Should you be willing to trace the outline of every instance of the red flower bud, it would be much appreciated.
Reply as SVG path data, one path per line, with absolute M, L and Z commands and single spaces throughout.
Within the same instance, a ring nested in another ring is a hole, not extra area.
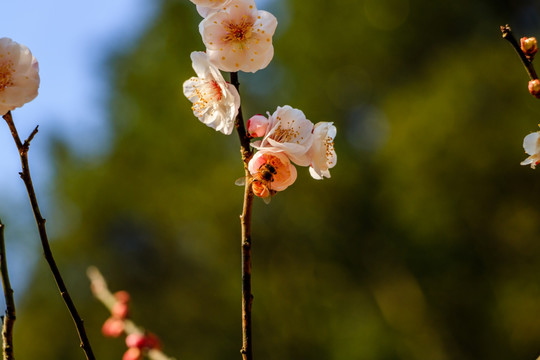
M 138 348 L 128 348 L 128 349 L 124 354 L 122 360 L 141 360 L 143 357 L 142 351 Z
M 143 348 L 145 344 L 145 335 L 140 333 L 134 333 L 129 335 L 128 335 L 125 340 L 127 346 L 131 348 Z
M 145 347 L 151 349 L 161 349 L 161 343 L 159 339 L 155 334 L 151 333 L 147 333 L 145 339 Z
M 130 296 L 128 292 L 123 290 L 115 293 L 114 295 L 118 302 L 124 303 L 127 304 L 130 300 Z
M 538 50 L 537 41 L 535 37 L 524 37 L 520 39 L 521 46 L 521 50 L 525 53 L 524 54 L 529 58 L 530 62 Z
M 115 303 L 111 311 L 113 317 L 114 317 L 118 319 L 124 319 L 128 316 L 129 312 L 129 308 L 127 304 L 128 303 L 119 302 Z
M 135 348 L 144 349 L 142 348 L 151 349 L 161 349 L 161 344 L 159 338 L 155 335 L 151 333 L 143 334 L 137 333 L 127 335 L 126 340 L 126 345 L 131 348 Z
M 102 332 L 104 336 L 111 337 L 118 337 L 123 333 L 124 329 L 124 323 L 121 319 L 113 318 L 108 318 L 105 322 L 102 327 Z
M 528 86 L 529 92 L 534 96 L 538 98 L 540 98 L 540 80 L 536 79 L 529 81 Z

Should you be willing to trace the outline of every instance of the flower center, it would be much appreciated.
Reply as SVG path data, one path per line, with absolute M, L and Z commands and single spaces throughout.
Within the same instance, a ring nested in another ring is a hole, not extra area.
M 243 15 L 240 21 L 235 23 L 232 22 L 225 24 L 226 34 L 222 41 L 226 42 L 245 43 L 252 35 L 252 30 L 254 22 L 248 15 Z
M 222 90 L 216 80 L 212 80 L 207 82 L 203 85 L 194 89 L 199 99 L 193 104 L 192 109 L 202 115 L 207 111 L 209 106 L 211 107 L 217 102 L 221 100 L 223 96 Z
M 276 141 L 282 143 L 289 143 L 294 142 L 295 139 L 300 135 L 299 131 L 293 128 L 284 128 L 280 125 L 278 125 L 270 136 L 270 138 L 271 138 Z
M 13 64 L 11 61 L 7 61 L 1 64 L 0 65 L 0 91 L 2 91 L 6 88 L 10 86 L 13 86 L 13 82 L 12 75 L 14 73 Z
M 333 161 L 330 160 L 332 159 L 334 152 L 334 144 L 333 139 L 329 136 L 327 136 L 324 141 L 324 144 L 326 148 L 325 156 L 326 154 L 326 159 L 332 163 Z

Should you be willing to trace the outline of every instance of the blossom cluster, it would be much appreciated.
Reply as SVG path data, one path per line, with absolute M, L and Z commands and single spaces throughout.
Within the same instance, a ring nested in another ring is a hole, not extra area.
M 333 141 L 336 134 L 336 127 L 330 122 L 320 122 L 314 125 L 311 121 L 307 119 L 302 111 L 285 105 L 266 117 L 260 115 L 256 115 L 247 121 L 247 132 L 250 137 L 259 139 L 253 142 L 252 146 L 259 150 L 249 162 L 248 169 L 253 177 L 253 191 L 256 196 L 267 199 L 276 192 L 284 190 L 296 180 L 297 172 L 292 162 L 299 166 L 309 166 L 310 175 L 316 179 L 330 178 L 329 169 L 335 165 L 337 160 Z
M 236 88 L 225 80 L 221 72 L 255 72 L 265 68 L 270 62 L 274 53 L 272 38 L 277 26 L 277 19 L 269 12 L 257 9 L 254 0 L 192 0 L 203 19 L 198 28 L 206 48 L 206 52 L 196 51 L 191 54 L 192 65 L 197 75 L 184 82 L 183 87 L 184 95 L 191 101 L 194 115 L 204 124 L 227 135 L 231 134 L 235 126 L 240 107 L 240 96 Z M 314 125 L 301 110 L 286 105 L 277 108 L 273 114 L 251 116 L 247 123 L 247 136 L 253 141 L 250 146 L 258 150 L 248 163 L 248 169 L 251 176 L 250 181 L 254 194 L 268 201 L 272 195 L 287 188 L 297 179 L 297 171 L 294 165 L 309 167 L 310 175 L 316 179 L 330 178 L 329 169 L 336 165 L 337 158 L 334 147 L 336 128 L 332 122 L 320 122 Z

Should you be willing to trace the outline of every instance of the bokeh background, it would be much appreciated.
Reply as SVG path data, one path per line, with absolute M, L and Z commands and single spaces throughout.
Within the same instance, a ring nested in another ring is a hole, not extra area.
M 527 76 L 510 44 L 501 39 L 499 26 L 509 23 L 517 35 L 540 35 L 540 5 L 533 1 L 336 0 L 269 0 L 256 3 L 277 16 L 279 23 L 274 39 L 275 57 L 268 68 L 255 74 L 239 74 L 245 117 L 287 104 L 302 110 L 312 122 L 333 121 L 339 130 L 336 142 L 338 161 L 330 180 L 313 181 L 304 167 L 296 183 L 267 204 L 255 201 L 253 223 L 254 346 L 256 359 L 411 360 L 535 359 L 540 353 L 540 173 L 518 164 L 524 157 L 522 137 L 538 128 L 540 102 L 527 93 Z M 240 214 L 242 189 L 233 184 L 243 174 L 237 137 L 218 134 L 197 121 L 181 91 L 181 82 L 194 75 L 188 54 L 203 48 L 197 26 L 201 19 L 188 0 L 128 0 L 81 5 L 58 0 L 39 5 L 39 1 L 8 3 L 7 21 L 0 25 L 3 34 L 29 46 L 41 63 L 41 96 L 13 114 L 24 135 L 39 123 L 41 131 L 32 144 L 30 159 L 58 263 L 82 316 L 98 359 L 120 359 L 126 347 L 121 339 L 102 338 L 100 327 L 109 314 L 90 294 L 85 272 L 89 265 L 99 266 L 112 289 L 131 292 L 133 320 L 160 336 L 166 353 L 179 359 L 238 359 L 240 346 Z M 58 294 L 44 260 L 18 171 L 17 155 L 6 127 L 0 130 L 0 216 L 7 226 L 8 260 L 14 282 L 18 316 L 15 328 L 15 355 L 21 359 L 84 359 L 70 318 Z

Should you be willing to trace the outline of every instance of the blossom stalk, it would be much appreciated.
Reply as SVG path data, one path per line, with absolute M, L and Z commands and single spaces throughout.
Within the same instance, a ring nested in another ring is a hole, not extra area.
M 243 360 L 253 360 L 252 328 L 252 308 L 253 296 L 251 290 L 251 222 L 253 198 L 254 196 L 251 184 L 251 175 L 247 166 L 253 155 L 250 145 L 250 139 L 246 132 L 241 109 L 240 107 L 235 122 L 235 126 L 240 140 L 242 161 L 243 161 L 246 179 L 244 187 L 244 195 L 242 212 L 240 216 L 241 224 L 241 248 L 242 270 L 242 343 L 241 354 Z M 231 74 L 231 82 L 239 93 L 240 84 L 237 71 Z

